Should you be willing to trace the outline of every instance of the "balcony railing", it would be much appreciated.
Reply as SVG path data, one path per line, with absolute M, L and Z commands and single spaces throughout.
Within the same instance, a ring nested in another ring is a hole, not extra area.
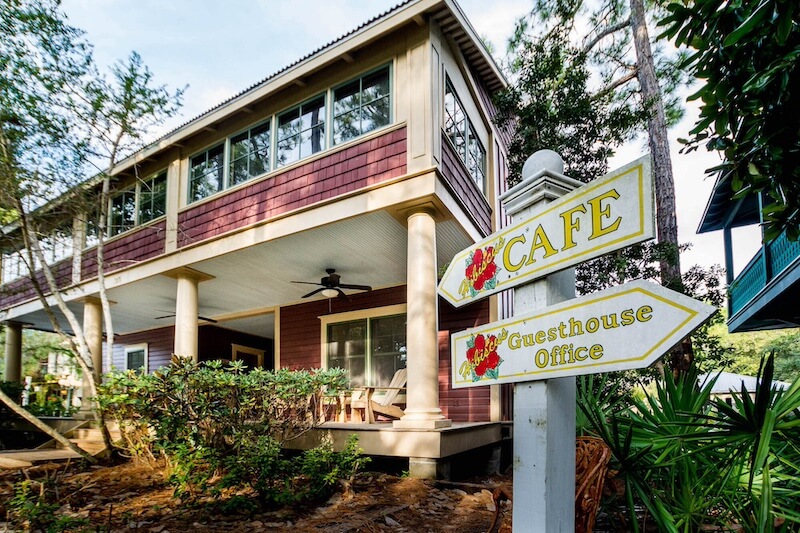
M 800 257 L 800 241 L 790 241 L 784 231 L 781 235 L 761 248 L 739 275 L 731 284 L 729 288 L 729 316 L 733 317 L 743 308 L 774 279 L 780 275 L 796 258 Z

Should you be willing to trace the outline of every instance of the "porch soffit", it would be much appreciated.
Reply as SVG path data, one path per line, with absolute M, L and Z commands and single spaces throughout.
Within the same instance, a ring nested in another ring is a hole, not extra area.
M 273 337 L 274 321 L 269 315 L 277 307 L 301 302 L 309 286 L 294 284 L 290 281 L 318 281 L 325 273 L 325 268 L 335 268 L 344 282 L 369 285 L 376 289 L 404 284 L 406 278 L 407 236 L 405 227 L 386 211 L 379 211 L 350 218 L 197 262 L 187 266 L 210 277 L 198 286 L 199 315 L 219 320 L 218 326 L 267 337 Z M 112 307 L 115 333 L 122 334 L 174 325 L 174 318 L 157 318 L 174 313 L 177 282 L 173 276 L 155 275 L 110 289 L 107 296 L 116 303 Z M 449 219 L 437 223 L 437 263 L 442 266 L 472 241 L 456 221 Z M 51 329 L 44 312 L 33 311 L 18 318 L 40 329 Z M 81 321 L 83 305 L 76 301 L 69 305 Z

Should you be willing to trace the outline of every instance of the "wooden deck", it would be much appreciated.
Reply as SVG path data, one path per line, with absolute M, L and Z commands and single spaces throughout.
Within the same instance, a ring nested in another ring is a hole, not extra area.
M 63 462 L 73 459 L 79 459 L 82 457 L 70 449 L 60 449 L 52 448 L 50 449 L 20 450 L 4 451 L 0 452 L 0 469 L 13 469 L 24 468 L 39 464 L 50 462 Z

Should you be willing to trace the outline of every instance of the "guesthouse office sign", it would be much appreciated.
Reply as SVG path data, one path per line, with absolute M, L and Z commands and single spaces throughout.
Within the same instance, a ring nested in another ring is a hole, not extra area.
M 647 367 L 709 318 L 717 308 L 651 282 L 638 280 L 518 316 L 451 334 L 452 387 L 456 388 L 545 379 Z
M 464 305 L 503 290 L 528 282 L 599 256 L 654 237 L 654 221 L 653 180 L 650 168 L 650 158 L 646 156 L 611 172 L 553 201 L 521 223 L 502 229 L 456 255 L 451 262 L 438 287 L 438 293 L 456 307 Z

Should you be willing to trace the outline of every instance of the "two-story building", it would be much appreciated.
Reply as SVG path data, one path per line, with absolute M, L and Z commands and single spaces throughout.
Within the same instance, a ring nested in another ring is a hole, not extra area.
M 330 432 L 360 433 L 360 444 L 368 454 L 410 457 L 412 473 L 429 476 L 443 460 L 471 449 L 496 446 L 501 438 L 500 420 L 508 419 L 500 387 L 450 389 L 449 333 L 499 318 L 499 303 L 491 299 L 456 310 L 436 296 L 437 272 L 459 251 L 494 230 L 500 221 L 497 197 L 505 188 L 506 160 L 504 135 L 493 122 L 492 96 L 507 82 L 454 0 L 409 0 L 216 106 L 125 159 L 113 169 L 114 192 L 110 201 L 104 271 L 115 333 L 113 353 L 104 353 L 95 245 L 88 216 L 78 216 L 45 243 L 65 299 L 83 323 L 96 367 L 152 371 L 168 363 L 172 354 L 197 359 L 239 359 L 268 368 L 344 367 L 355 385 L 387 385 L 398 368 L 408 368 L 405 416 L 389 424 L 360 425 L 328 423 Z M 21 327 L 53 329 L 30 283 L 30 275 L 12 251 L 3 255 L 0 307 L 7 332 L 6 369 L 19 369 Z

